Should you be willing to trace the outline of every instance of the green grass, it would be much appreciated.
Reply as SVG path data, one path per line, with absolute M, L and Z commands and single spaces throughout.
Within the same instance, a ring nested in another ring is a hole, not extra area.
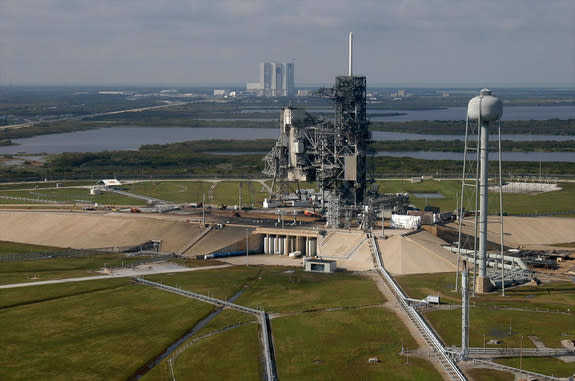
M 440 207 L 442 211 L 452 211 L 456 209 L 457 195 L 461 193 L 461 182 L 456 180 L 445 180 L 441 181 L 431 180 L 426 180 L 419 183 L 412 183 L 408 180 L 402 181 L 397 181 L 378 181 L 379 188 L 380 192 L 385 193 L 407 192 L 410 193 L 410 202 L 414 204 L 419 208 L 423 210 L 427 203 L 429 205 Z M 534 194 L 503 194 L 503 210 L 509 214 L 521 214 L 544 213 L 555 212 L 569 210 L 575 210 L 575 183 L 558 183 L 562 187 L 561 191 L 550 192 Z M 489 207 L 489 213 L 495 214 L 499 209 L 499 202 L 498 193 L 490 192 Z M 412 193 L 439 193 L 446 197 L 442 199 L 423 199 L 415 198 Z
M 208 192 L 212 184 L 211 182 L 197 181 L 146 181 L 125 186 L 126 189 L 130 192 L 142 195 L 150 196 L 156 198 L 177 203 L 202 202 L 202 198 L 205 193 L 206 197 L 206 203 L 208 200 Z
M 260 379 L 260 375 L 263 370 L 259 362 L 261 352 L 258 335 L 258 324 L 249 324 L 201 340 L 193 344 L 177 358 L 173 365 L 175 380 L 255 380 Z M 142 381 L 163 380 L 172 381 L 171 372 L 167 362 L 163 361 L 142 379 Z M 202 330 L 197 335 L 201 335 Z
M 208 270 L 185 273 L 162 274 L 146 276 L 146 279 L 162 283 L 173 286 L 176 285 L 181 288 L 202 294 L 209 295 L 216 298 L 222 299 L 230 297 L 240 290 L 245 284 L 249 284 L 257 278 L 260 269 L 256 267 L 231 267 L 231 268 Z M 237 300 L 237 304 L 243 304 Z
M 376 308 L 326 312 L 309 313 L 273 319 L 271 322 L 274 339 L 279 380 L 442 380 L 428 361 L 412 357 L 409 358 L 409 364 L 405 364 L 405 357 L 400 354 L 402 343 L 409 349 L 414 349 L 416 344 L 396 315 L 386 309 Z M 382 362 L 375 364 L 368 364 L 368 358 L 377 356 Z
M 501 345 L 485 345 L 489 347 L 521 347 L 522 343 L 524 348 L 535 348 L 534 343 L 526 336 L 537 336 L 547 347 L 562 348 L 560 341 L 564 339 L 575 339 L 575 317 L 573 313 L 575 302 L 575 284 L 566 281 L 548 283 L 538 286 L 521 286 L 507 289 L 505 298 L 496 293 L 483 295 L 470 299 L 473 306 L 470 310 L 470 347 L 482 347 L 485 343 L 492 339 L 501 340 Z M 453 272 L 442 274 L 423 274 L 398 277 L 396 279 L 410 297 L 421 298 L 429 294 L 435 295 L 439 289 L 443 302 L 461 304 L 460 294 L 451 291 L 455 282 Z M 425 313 L 425 317 L 429 321 L 446 345 L 461 346 L 461 309 L 432 311 Z M 549 374 L 556 362 L 540 359 L 532 362 L 534 371 Z M 563 311 L 563 313 L 535 312 L 534 309 L 542 310 Z M 529 309 L 524 312 L 519 309 Z
M 409 297 L 417 299 L 422 299 L 429 295 L 439 295 L 443 303 L 447 302 L 454 303 L 461 303 L 460 294 L 453 292 L 455 284 L 455 272 L 450 272 L 448 273 L 420 274 L 397 276 L 394 278 Z
M 534 345 L 526 336 L 537 336 L 548 347 L 561 348 L 561 339 L 570 339 L 575 338 L 575 317 L 570 314 L 556 314 L 536 312 L 509 310 L 494 310 L 470 308 L 470 347 L 483 347 L 483 335 L 486 334 L 486 341 L 493 339 L 501 340 L 502 344 L 495 347 L 521 347 L 521 336 L 523 336 L 523 347 L 533 349 Z M 461 346 L 461 309 L 455 310 L 443 310 L 427 312 L 425 316 L 447 345 Z M 509 335 L 509 325 L 513 334 Z
M 127 283 L 127 279 L 111 279 L 107 280 L 100 280 L 77 282 L 55 284 L 7 289 L 0 289 L 0 311 L 10 307 L 30 304 L 41 303 L 50 300 L 56 300 L 76 296 L 87 295 L 97 292 L 114 290 L 120 287 L 124 287 Z
M 0 284 L 7 284 L 70 278 L 100 275 L 97 271 L 105 266 L 110 267 L 116 267 L 128 264 L 134 262 L 138 262 L 146 258 L 140 257 L 126 257 L 123 255 L 114 255 L 96 255 L 88 257 L 58 258 L 29 261 L 8 262 L 2 263 L 0 270 Z
M 45 299 L 0 310 L 0 332 L 3 344 L 0 348 L 0 366 L 4 379 L 24 380 L 38 379 L 95 380 L 125 379 L 185 332 L 199 319 L 211 310 L 211 306 L 185 298 L 148 287 L 130 284 L 127 279 L 112 288 L 80 294 L 61 293 L 57 299 L 54 294 L 44 294 Z M 101 281 L 99 285 L 104 287 L 107 281 Z M 29 287 L 41 290 L 45 287 Z
M 51 251 L 60 250 L 60 248 L 53 247 L 21 243 L 5 241 L 0 241 L 0 255 L 13 254 L 23 253 L 44 252 Z
M 90 195 L 88 189 L 78 188 L 59 188 L 56 189 L 21 190 L 19 191 L 14 190 L 0 191 L 0 196 L 25 198 L 30 200 L 20 200 L 0 199 L 0 203 L 5 204 L 40 203 L 38 200 L 46 200 L 70 203 L 82 202 L 87 201 L 91 203 L 97 203 L 101 205 L 144 205 L 145 201 L 109 192 L 105 192 L 99 195 Z
M 202 181 L 155 181 L 151 182 L 143 182 L 125 186 L 129 191 L 135 193 L 149 196 L 178 203 L 197 202 L 202 202 L 204 194 L 206 197 L 206 203 L 212 203 L 208 198 L 209 191 L 213 184 L 212 182 Z M 213 192 L 213 204 L 237 205 L 239 201 L 239 196 L 240 182 L 242 185 L 242 205 L 247 205 L 260 206 L 267 194 L 263 188 L 261 183 L 253 181 L 219 181 L 215 186 Z
M 236 300 L 238 304 L 255 306 L 260 304 L 267 312 L 288 312 L 343 307 L 380 304 L 386 301 L 377 288 L 374 282 L 370 279 L 346 272 L 339 272 L 331 274 L 314 273 L 306 272 L 300 269 L 266 267 L 255 281 L 251 283 L 249 288 Z
M 521 361 L 522 365 L 522 369 L 531 371 L 551 376 L 552 375 L 556 377 L 569 377 L 575 375 L 575 363 L 566 363 L 554 358 L 524 358 Z M 520 358 L 513 358 L 511 359 L 500 359 L 494 360 L 498 363 L 518 368 L 520 367 Z
M 185 289 L 223 299 L 232 295 L 246 285 L 242 295 L 235 302 L 242 305 L 251 306 L 260 306 L 269 312 L 288 312 L 318 309 L 380 304 L 385 302 L 385 298 L 381 294 L 372 280 L 346 272 L 339 272 L 332 274 L 326 274 L 305 272 L 299 268 L 243 266 L 229 268 L 185 273 L 163 274 L 145 277 L 148 279 L 170 285 L 177 285 Z
M 469 375 L 475 380 L 482 381 L 514 381 L 515 379 L 514 375 L 510 373 L 491 369 L 476 368 L 478 369 L 471 369 L 465 372 Z
M 472 298 L 471 302 L 480 307 L 485 308 L 503 307 L 512 308 L 521 308 L 569 312 L 575 312 L 575 284 L 567 281 L 545 282 L 538 286 L 525 285 L 506 289 L 504 298 L 499 292 L 491 293 Z M 442 273 L 438 274 L 420 274 L 401 276 L 395 278 L 407 294 L 411 297 L 421 299 L 428 295 L 435 295 L 439 292 L 443 302 L 457 304 L 461 303 L 461 296 L 459 292 L 453 292 L 455 281 L 455 273 Z
M 257 326 L 257 319 L 254 315 L 230 309 L 224 309 L 211 321 L 198 332 L 197 336 L 201 336 L 237 324 L 241 323 L 254 322 Z
M 62 187 L 79 186 L 91 185 L 95 185 L 96 181 L 84 181 L 86 180 L 79 181 L 75 181 L 72 180 L 68 181 L 58 181 L 36 182 L 29 182 L 7 183 L 0 183 L 0 191 L 9 190 L 23 190 L 21 189 L 30 190 L 46 188 L 55 188 L 57 184 L 61 184 Z
M 268 194 L 263 187 L 261 183 L 252 181 L 220 181 L 214 189 L 214 202 L 229 205 L 237 205 L 239 201 L 240 183 L 241 185 L 242 201 L 242 205 L 245 205 L 257 207 L 261 207 L 264 198 L 268 197 Z

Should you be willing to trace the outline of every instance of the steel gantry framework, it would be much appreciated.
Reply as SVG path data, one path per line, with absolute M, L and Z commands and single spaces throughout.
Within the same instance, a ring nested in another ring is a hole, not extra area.
M 270 198 L 280 199 L 288 192 L 299 193 L 299 182 L 315 181 L 322 192 L 329 192 L 340 198 L 343 203 L 356 205 L 363 202 L 366 194 L 367 180 L 366 150 L 370 140 L 370 134 L 366 117 L 366 78 L 362 76 L 337 76 L 334 88 L 320 90 L 321 94 L 333 100 L 335 104 L 335 113 L 333 122 L 315 118 L 303 110 L 290 106 L 282 108 L 280 122 L 280 136 L 271 150 L 264 158 L 265 164 L 264 173 L 274 179 Z

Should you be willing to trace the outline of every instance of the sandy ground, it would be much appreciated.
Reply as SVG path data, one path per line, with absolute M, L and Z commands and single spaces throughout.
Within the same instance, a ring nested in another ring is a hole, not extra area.
M 504 242 L 506 246 L 529 249 L 552 249 L 554 244 L 571 242 L 575 242 L 575 218 L 546 217 L 518 217 L 506 216 L 503 221 L 504 227 Z M 499 218 L 495 216 L 488 218 L 488 240 L 495 242 L 499 242 L 500 238 L 499 229 Z M 466 233 L 472 233 L 473 229 L 471 223 L 466 223 L 465 230 Z M 448 225 L 457 231 L 458 225 L 453 223 Z
M 222 258 L 218 258 L 218 261 L 226 263 L 233 265 L 256 265 L 277 266 L 303 267 L 302 258 L 294 258 L 286 256 L 280 255 L 255 255 L 234 257 Z
M 423 273 L 432 273 L 456 271 L 456 257 L 450 254 L 448 251 L 441 247 L 445 242 L 426 231 L 421 231 L 407 236 L 392 236 L 386 239 L 378 239 L 377 243 L 383 260 L 384 267 L 392 274 L 397 275 Z
M 189 256 L 202 255 L 212 253 L 218 250 L 223 250 L 227 248 L 231 251 L 245 250 L 246 228 L 227 225 L 222 229 L 213 229 L 190 248 L 184 255 Z
M 167 252 L 176 251 L 202 232 L 198 225 L 187 223 L 184 218 L 169 218 L 162 216 L 153 216 L 115 213 L 101 214 L 50 212 L 28 212 L 0 212 L 0 240 L 51 246 L 77 248 L 98 248 L 136 245 L 154 239 L 162 240 L 161 250 Z
M 229 265 L 222 265 L 206 266 L 191 268 L 172 263 L 151 263 L 128 269 L 122 269 L 114 271 L 110 273 L 102 273 L 102 275 L 63 279 L 31 282 L 11 284 L 4 285 L 0 285 L 0 289 L 15 288 L 62 283 L 96 280 L 101 280 L 119 278 L 132 277 L 165 273 L 188 272 L 224 268 L 229 267 Z
M 373 262 L 365 234 L 357 231 L 332 231 L 322 238 L 318 240 L 318 252 L 320 257 L 324 259 L 337 260 L 337 268 L 353 271 L 364 271 L 373 269 Z

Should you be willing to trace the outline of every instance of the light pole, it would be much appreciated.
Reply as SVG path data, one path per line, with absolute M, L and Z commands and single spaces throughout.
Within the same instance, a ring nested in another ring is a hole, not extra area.
M 382 212 L 381 210 L 382 216 L 382 238 L 385 238 L 384 227 L 384 207 L 382 207 Z
M 487 335 L 483 334 L 483 348 L 485 352 L 486 346 L 486 336 Z
M 520 370 L 522 370 L 522 355 L 523 339 L 523 335 L 521 335 L 521 339 L 520 354 Z
M 203 194 L 202 211 L 202 228 L 206 227 L 205 226 L 205 193 Z
M 246 267 L 249 267 L 249 232 L 247 228 L 246 231 Z

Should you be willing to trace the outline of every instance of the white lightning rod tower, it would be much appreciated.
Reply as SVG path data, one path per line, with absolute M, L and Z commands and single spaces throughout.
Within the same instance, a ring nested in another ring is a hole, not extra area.
M 464 260 L 463 266 L 461 286 L 462 300 L 462 333 L 461 337 L 462 341 L 461 358 L 462 360 L 466 360 L 468 355 L 469 339 L 469 303 L 468 280 L 468 273 L 467 264 Z
M 351 77 L 353 74 L 352 65 L 353 67 L 353 34 L 351 31 L 349 34 L 349 47 L 348 66 L 348 75 Z

